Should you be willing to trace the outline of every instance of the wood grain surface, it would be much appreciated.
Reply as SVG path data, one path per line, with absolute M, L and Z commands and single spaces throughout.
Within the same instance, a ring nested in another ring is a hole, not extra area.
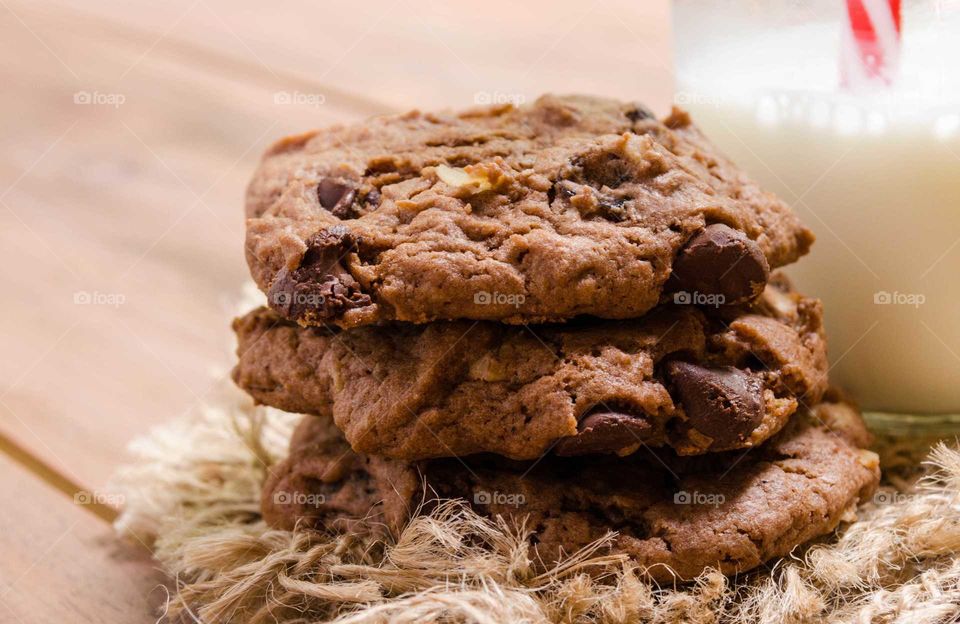
M 208 400 L 210 390 L 232 365 L 232 340 L 227 328 L 244 280 L 242 201 L 244 186 L 266 145 L 284 134 L 411 108 L 463 107 L 503 99 L 530 100 L 543 92 L 585 92 L 646 101 L 663 113 L 670 99 L 669 7 L 667 0 L 570 2 L 313 2 L 69 0 L 46 1 L 0 0 L 0 261 L 4 302 L 0 371 L 0 427 L 3 564 L 0 579 L 0 621 L 47 622 L 154 621 L 158 578 L 146 556 L 131 553 L 110 539 L 109 514 L 73 503 L 74 491 L 102 491 L 131 438 Z
M 31 624 L 41 622 L 151 622 L 157 619 L 153 614 L 166 597 L 162 575 L 154 568 L 145 547 L 118 542 L 109 526 L 78 503 L 89 500 L 81 493 L 75 501 L 64 497 L 8 458 L 0 455 L 0 495 L 5 503 L 0 507 L 2 565 L 0 569 L 0 622 Z

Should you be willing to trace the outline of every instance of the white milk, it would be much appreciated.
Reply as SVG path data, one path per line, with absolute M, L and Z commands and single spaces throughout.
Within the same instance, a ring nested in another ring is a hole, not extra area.
M 689 23 L 705 16 L 677 13 L 678 104 L 685 106 L 712 140 L 765 186 L 789 202 L 818 237 L 811 254 L 787 271 L 801 291 L 823 299 L 832 365 L 831 378 L 869 410 L 902 413 L 960 413 L 960 67 L 960 12 L 954 2 L 952 13 L 905 13 L 900 78 L 892 90 L 858 95 L 840 93 L 838 71 L 839 19 L 772 29 L 751 36 L 713 21 L 712 27 L 731 34 L 707 41 Z

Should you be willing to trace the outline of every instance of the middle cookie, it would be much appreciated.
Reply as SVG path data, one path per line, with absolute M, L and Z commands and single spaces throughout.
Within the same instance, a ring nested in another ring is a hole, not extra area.
M 692 306 L 662 306 L 640 319 L 625 321 L 582 321 L 563 325 L 511 326 L 488 322 L 442 322 L 425 325 L 392 325 L 340 331 L 334 328 L 302 328 L 261 307 L 234 322 L 239 358 L 233 380 L 259 402 L 291 412 L 331 416 L 356 452 L 413 460 L 488 452 L 516 459 L 533 459 L 549 451 L 562 455 L 594 453 L 630 454 L 643 446 L 669 446 L 686 455 L 756 446 L 780 430 L 801 402 L 818 403 L 827 387 L 827 364 L 820 303 L 792 292 L 775 279 L 755 304 L 744 308 L 715 310 L 709 316 Z

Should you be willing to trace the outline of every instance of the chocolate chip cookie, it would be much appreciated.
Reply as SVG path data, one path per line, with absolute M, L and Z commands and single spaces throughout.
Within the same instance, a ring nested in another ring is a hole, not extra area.
M 305 325 L 335 324 L 347 328 L 384 321 L 491 320 L 508 323 L 556 322 L 582 315 L 619 319 L 639 317 L 661 302 L 680 297 L 733 305 L 753 300 L 763 288 L 771 269 L 791 262 L 806 253 L 814 238 L 782 201 L 763 190 L 711 146 L 682 110 L 675 110 L 661 122 L 641 105 L 597 98 L 545 96 L 525 107 L 499 106 L 458 113 L 408 113 L 286 138 L 269 149 L 249 186 L 247 196 L 247 259 L 253 276 L 278 315 Z
M 708 315 L 695 306 L 663 305 L 639 319 L 624 321 L 587 320 L 558 325 L 522 326 L 466 321 L 362 327 L 339 332 L 336 328 L 303 328 L 262 307 L 235 321 L 239 360 L 233 379 L 257 401 L 286 411 L 332 417 L 357 452 L 409 460 L 489 452 L 516 459 L 532 459 L 548 452 L 565 456 L 598 453 L 629 455 L 644 446 L 669 446 L 686 455 L 756 446 L 780 430 L 801 402 L 817 403 L 825 390 L 827 365 L 819 302 L 793 293 L 777 277 L 753 305 L 713 310 Z
M 865 449 L 870 438 L 856 409 L 832 399 L 800 413 L 774 438 L 752 450 L 682 458 L 668 450 L 639 453 L 627 458 L 606 457 L 550 458 L 531 464 L 488 456 L 409 463 L 355 454 L 328 418 L 306 417 L 292 439 L 290 458 L 273 467 L 263 489 L 261 505 L 266 522 L 275 527 L 349 528 L 360 519 L 398 531 L 425 495 L 421 480 L 426 480 L 427 490 L 444 498 L 462 497 L 480 513 L 526 521 L 533 556 L 548 564 L 611 532 L 617 533 L 608 550 L 630 556 L 656 580 L 692 579 L 710 565 L 729 575 L 747 571 L 770 559 L 788 554 L 795 546 L 832 531 L 842 521 L 852 521 L 857 502 L 870 497 L 879 480 L 878 456 Z

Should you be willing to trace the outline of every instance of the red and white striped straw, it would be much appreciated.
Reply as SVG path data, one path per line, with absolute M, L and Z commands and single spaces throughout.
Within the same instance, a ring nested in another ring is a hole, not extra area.
M 846 10 L 847 21 L 843 36 L 841 55 L 841 81 L 844 88 L 855 89 L 879 85 L 891 85 L 895 78 L 898 66 L 901 41 L 901 0 L 846 0 Z

